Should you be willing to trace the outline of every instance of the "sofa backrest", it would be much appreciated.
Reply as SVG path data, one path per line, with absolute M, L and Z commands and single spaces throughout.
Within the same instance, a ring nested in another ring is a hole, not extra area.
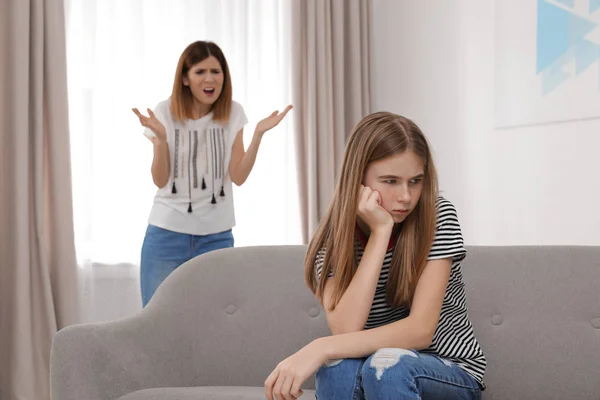
M 486 400 L 511 399 L 600 399 L 600 247 L 558 246 L 483 247 L 467 247 L 468 255 L 462 266 L 466 289 L 469 314 L 477 336 L 488 360 L 488 366 L 484 379 L 489 388 L 483 393 Z
M 463 266 L 469 312 L 476 334 L 488 359 L 488 368 L 484 378 L 488 388 L 484 393 L 484 399 L 600 399 L 600 263 L 600 247 L 547 247 L 469 247 Z M 261 385 L 277 363 L 315 338 L 329 334 L 323 309 L 304 284 L 303 264 L 306 246 L 269 246 L 226 249 L 205 254 L 190 261 L 175 271 L 159 288 L 142 314 L 151 320 L 156 335 L 171 335 L 173 346 L 185 342 L 185 351 L 177 350 L 190 375 L 184 382 L 197 385 Z M 305 387 L 314 388 L 312 378 Z

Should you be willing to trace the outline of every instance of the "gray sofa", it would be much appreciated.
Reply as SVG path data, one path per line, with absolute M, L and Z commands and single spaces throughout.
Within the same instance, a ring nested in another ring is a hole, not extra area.
M 134 317 L 107 323 L 69 326 L 55 336 L 51 358 L 51 387 L 53 400 L 148 399 L 264 399 L 262 383 L 278 362 L 314 338 L 329 334 L 323 310 L 303 283 L 304 246 L 276 246 L 239 248 L 216 251 L 196 258 L 181 267 L 164 282 L 146 308 Z M 468 247 L 468 257 L 463 264 L 470 314 L 476 333 L 488 358 L 484 399 L 562 399 L 600 399 L 600 247 Z M 306 390 L 302 399 L 314 398 L 314 391 Z M 309 380 L 304 388 L 314 388 L 314 380 Z

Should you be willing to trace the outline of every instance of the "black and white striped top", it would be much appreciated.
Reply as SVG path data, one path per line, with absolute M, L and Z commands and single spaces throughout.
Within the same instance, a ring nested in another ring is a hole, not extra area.
M 429 256 L 429 260 L 452 258 L 451 272 L 442 307 L 439 322 L 430 347 L 420 351 L 434 354 L 454 362 L 477 380 L 484 388 L 483 377 L 486 366 L 486 359 L 479 344 L 474 335 L 473 329 L 467 313 L 466 299 L 460 263 L 466 256 L 462 235 L 455 208 L 452 203 L 440 196 L 436 201 L 437 217 L 435 238 Z M 411 309 L 405 307 L 397 308 L 389 305 L 386 300 L 386 288 L 393 251 L 392 247 L 386 254 L 380 275 L 375 295 L 366 324 L 364 329 L 371 329 L 397 321 L 408 316 Z M 321 249 L 315 261 L 316 273 L 319 278 L 321 272 L 325 253 L 325 249 Z M 356 243 L 357 265 L 358 265 L 365 249 L 358 239 Z

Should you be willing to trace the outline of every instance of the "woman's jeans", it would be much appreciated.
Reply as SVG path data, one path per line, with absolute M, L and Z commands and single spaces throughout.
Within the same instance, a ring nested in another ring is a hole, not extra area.
M 193 235 L 174 232 L 153 225 L 149 225 L 146 232 L 142 248 L 140 273 L 141 283 L 142 304 L 144 308 L 158 287 L 166 278 L 172 272 L 179 266 L 189 260 L 201 254 L 215 250 L 234 246 L 234 239 L 231 230 L 207 235 Z
M 385 400 L 417 399 L 430 400 L 453 400 L 457 399 L 472 400 L 481 399 L 480 386 L 474 378 L 454 363 L 431 354 L 399 349 L 382 349 L 367 358 L 336 360 L 328 362 L 316 372 L 316 395 L 318 400 L 348 400 L 352 399 Z

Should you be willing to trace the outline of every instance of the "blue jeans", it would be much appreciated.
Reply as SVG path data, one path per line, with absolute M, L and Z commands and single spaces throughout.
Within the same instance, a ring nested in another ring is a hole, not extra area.
M 234 246 L 234 239 L 231 230 L 207 235 L 193 235 L 174 232 L 153 225 L 149 225 L 146 232 L 142 248 L 140 272 L 142 301 L 143 308 L 148 303 L 158 287 L 166 278 L 173 271 L 182 264 L 199 255 L 211 251 Z
M 399 349 L 382 349 L 367 358 L 336 360 L 328 362 L 316 372 L 316 397 L 320 400 L 348 400 L 352 399 L 385 400 L 418 399 L 431 400 L 477 400 L 482 398 L 479 385 L 475 379 L 455 364 L 434 355 Z

